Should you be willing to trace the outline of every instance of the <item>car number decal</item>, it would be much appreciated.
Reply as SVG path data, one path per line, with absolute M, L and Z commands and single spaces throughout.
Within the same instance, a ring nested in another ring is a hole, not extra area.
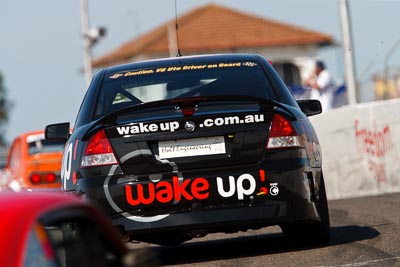
M 64 151 L 64 155 L 62 160 L 61 175 L 62 184 L 64 191 L 67 187 L 67 181 L 70 179 L 71 175 L 72 163 L 72 159 L 73 143 L 68 143 L 70 144 L 67 144 Z

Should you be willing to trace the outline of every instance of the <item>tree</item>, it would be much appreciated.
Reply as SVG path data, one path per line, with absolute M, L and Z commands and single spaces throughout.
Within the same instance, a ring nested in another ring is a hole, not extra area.
M 0 74 L 0 146 L 5 145 L 5 139 L 4 135 L 5 131 L 5 127 L 8 121 L 9 115 L 9 111 L 10 105 L 8 100 L 7 99 L 7 94 L 6 89 L 3 82 L 3 77 L 1 73 Z

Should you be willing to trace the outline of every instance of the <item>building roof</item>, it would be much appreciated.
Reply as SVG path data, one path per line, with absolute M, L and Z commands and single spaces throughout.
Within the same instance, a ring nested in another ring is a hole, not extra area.
M 295 26 L 256 16 L 219 5 L 213 4 L 207 4 L 186 13 L 178 18 L 179 26 L 178 35 L 180 51 L 183 55 L 191 54 L 206 53 L 218 51 L 236 51 L 240 49 L 251 49 L 269 47 L 309 45 L 314 45 L 323 46 L 335 44 L 333 38 L 329 35 Z M 176 46 L 175 19 L 167 22 L 155 29 L 137 38 L 123 44 L 118 48 L 94 60 L 93 67 L 103 67 L 122 63 L 131 60 L 134 56 L 143 55 L 150 57 L 160 55 L 170 55 L 169 51 L 172 45 Z

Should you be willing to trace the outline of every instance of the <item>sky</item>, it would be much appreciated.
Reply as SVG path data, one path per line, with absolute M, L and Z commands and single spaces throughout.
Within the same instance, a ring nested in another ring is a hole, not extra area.
M 85 77 L 82 72 L 83 64 L 83 39 L 81 33 L 81 0 L 65 1 L 44 0 L 32 1 L 0 0 L 0 72 L 3 76 L 8 98 L 12 103 L 9 121 L 4 133 L 6 140 L 10 143 L 14 137 L 27 131 L 42 129 L 48 124 L 62 122 L 69 122 L 73 124 L 86 89 Z M 385 56 L 390 67 L 399 68 L 400 63 L 400 50 L 394 45 L 400 37 L 399 27 L 400 23 L 400 0 L 349 0 L 356 75 L 362 86 L 362 90 L 368 91 L 368 83 L 374 73 L 383 71 Z M 125 42 L 135 38 L 175 17 L 175 0 L 148 0 L 144 1 L 132 0 L 88 0 L 90 27 L 103 26 L 107 28 L 107 35 L 93 49 L 93 56 L 98 57 L 118 47 Z M 215 3 L 243 11 L 250 14 L 299 26 L 331 35 L 340 44 L 342 39 L 340 21 L 339 0 L 216 0 L 212 1 L 188 0 L 177 0 L 178 15 L 208 3 Z M 323 48 L 317 57 L 325 61 L 337 82 L 344 79 L 342 48 L 339 46 L 334 48 Z

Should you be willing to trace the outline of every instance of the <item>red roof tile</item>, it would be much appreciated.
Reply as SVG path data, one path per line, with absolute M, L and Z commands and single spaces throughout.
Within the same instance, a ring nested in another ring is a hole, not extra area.
M 208 4 L 191 11 L 178 18 L 179 26 L 179 30 L 178 34 L 180 50 L 183 55 L 220 51 L 233 51 L 246 48 L 249 49 L 253 48 L 298 45 L 303 45 L 314 44 L 322 46 L 327 45 L 331 45 L 335 42 L 331 36 L 299 27 L 248 14 L 229 8 L 214 4 Z M 118 64 L 128 61 L 132 58 L 139 55 L 146 55 L 148 58 L 156 55 L 169 55 L 169 31 L 176 29 L 174 19 L 149 32 L 124 44 L 115 50 L 96 59 L 92 62 L 94 67 L 101 67 Z

